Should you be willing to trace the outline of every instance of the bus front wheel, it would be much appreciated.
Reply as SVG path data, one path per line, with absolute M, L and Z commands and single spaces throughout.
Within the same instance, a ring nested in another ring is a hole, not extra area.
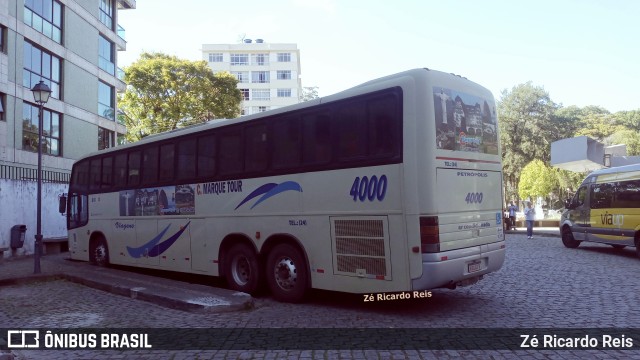
M 576 248 L 580 245 L 580 241 L 575 240 L 571 231 L 569 228 L 564 228 L 562 232 L 562 241 L 564 246 L 568 248 Z
M 90 255 L 90 262 L 95 265 L 105 267 L 109 265 L 109 253 L 107 244 L 104 238 L 101 237 L 91 242 Z
M 268 285 L 274 298 L 279 301 L 293 303 L 303 301 L 307 288 L 307 267 L 302 253 L 294 246 L 287 244 L 280 244 L 273 248 L 268 255 L 266 272 Z
M 236 244 L 227 253 L 225 261 L 225 277 L 230 288 L 242 292 L 253 294 L 257 291 L 259 283 L 259 261 L 254 251 L 247 244 Z

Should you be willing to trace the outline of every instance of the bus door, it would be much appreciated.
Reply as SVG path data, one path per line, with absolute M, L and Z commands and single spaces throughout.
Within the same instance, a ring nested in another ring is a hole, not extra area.
M 587 197 L 588 190 L 587 185 L 582 185 L 578 190 L 572 201 L 568 217 L 572 224 L 572 230 L 575 240 L 587 240 L 587 235 L 590 225 L 590 206 Z

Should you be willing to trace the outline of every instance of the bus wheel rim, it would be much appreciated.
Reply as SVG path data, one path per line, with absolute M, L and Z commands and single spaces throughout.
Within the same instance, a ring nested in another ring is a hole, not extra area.
M 295 264 L 292 259 L 287 257 L 282 257 L 276 264 L 274 270 L 275 279 L 280 288 L 286 290 L 290 290 L 295 287 L 297 280 L 297 272 Z
M 246 285 L 249 281 L 251 277 L 251 269 L 249 261 L 246 256 L 238 257 L 233 259 L 232 264 L 231 270 L 232 272 L 232 276 L 235 282 L 239 285 Z

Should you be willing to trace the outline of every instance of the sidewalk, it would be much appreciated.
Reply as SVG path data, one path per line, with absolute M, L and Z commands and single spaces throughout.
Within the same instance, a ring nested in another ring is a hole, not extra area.
M 195 284 L 113 268 L 97 267 L 85 262 L 75 261 L 70 260 L 68 252 L 57 254 L 41 256 L 41 274 L 34 274 L 34 256 L 26 256 L 0 260 L 0 286 L 16 285 L 39 281 L 48 281 L 62 279 L 109 292 L 154 303 L 162 306 L 189 311 L 220 312 L 246 310 L 254 307 L 253 298 L 247 294 L 221 288 Z

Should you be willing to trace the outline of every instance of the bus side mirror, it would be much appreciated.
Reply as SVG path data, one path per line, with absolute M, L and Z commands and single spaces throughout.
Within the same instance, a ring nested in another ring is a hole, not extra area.
M 67 197 L 65 194 L 62 194 L 59 198 L 59 212 L 63 215 L 66 213 Z

